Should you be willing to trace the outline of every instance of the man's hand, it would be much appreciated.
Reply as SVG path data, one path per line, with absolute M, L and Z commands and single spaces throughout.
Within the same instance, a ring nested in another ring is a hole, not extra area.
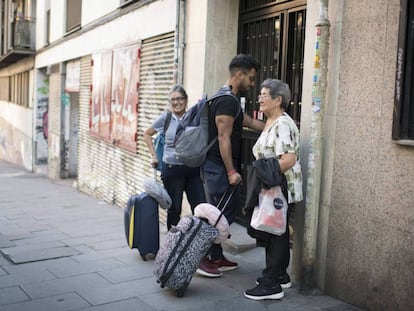
M 228 181 L 230 185 L 235 185 L 242 181 L 242 177 L 241 176 L 238 172 L 236 172 L 232 173 L 232 174 L 228 176 Z

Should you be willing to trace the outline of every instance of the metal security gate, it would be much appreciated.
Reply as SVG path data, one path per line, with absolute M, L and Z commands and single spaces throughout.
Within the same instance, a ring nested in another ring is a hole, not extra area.
M 302 86 L 305 34 L 306 12 L 306 1 L 302 0 L 287 1 L 283 0 L 259 0 L 253 1 L 241 0 L 240 5 L 239 35 L 238 42 L 238 52 L 253 55 L 261 64 L 261 69 L 256 78 L 255 85 L 246 95 L 246 113 L 255 118 L 261 117 L 258 111 L 259 107 L 256 102 L 261 82 L 268 78 L 276 78 L 288 83 L 292 92 L 291 102 L 287 111 L 299 126 L 300 121 Z M 245 181 L 247 177 L 247 170 L 253 159 L 251 150 L 258 136 L 256 131 L 245 130 L 243 134 L 242 149 L 242 165 L 241 170 Z M 245 224 L 246 215 L 240 208 L 237 218 L 238 222 Z M 246 184 L 242 192 L 246 193 Z
M 256 102 L 256 97 L 259 91 L 260 83 L 267 78 L 274 78 L 279 79 L 288 83 L 292 91 L 292 101 L 288 112 L 299 124 L 300 118 L 300 110 L 302 87 L 304 49 L 306 8 L 304 5 L 307 1 L 289 1 L 282 4 L 266 5 L 267 6 L 259 5 L 256 10 L 252 10 L 251 6 L 240 14 L 239 39 L 239 52 L 251 54 L 258 59 L 262 66 L 256 80 L 255 87 L 251 90 L 247 96 L 248 100 L 248 111 L 253 117 L 253 111 L 258 109 Z M 272 1 L 279 3 L 282 1 Z

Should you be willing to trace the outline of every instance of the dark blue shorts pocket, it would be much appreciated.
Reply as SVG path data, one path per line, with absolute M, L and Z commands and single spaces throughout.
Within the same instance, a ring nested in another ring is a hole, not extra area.
M 219 199 L 226 190 L 229 184 L 228 183 L 227 173 L 224 166 L 211 161 L 207 160 L 204 165 L 203 170 L 203 178 L 206 185 L 207 191 L 209 193 L 210 197 L 214 197 L 216 202 L 217 196 Z

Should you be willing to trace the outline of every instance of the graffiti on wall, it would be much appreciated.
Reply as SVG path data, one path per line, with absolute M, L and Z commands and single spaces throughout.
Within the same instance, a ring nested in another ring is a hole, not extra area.
M 115 145 L 123 147 L 134 152 L 136 147 L 138 94 L 139 80 L 140 52 L 140 45 L 136 44 L 129 46 L 125 46 L 109 51 L 101 52 L 93 55 L 92 60 L 93 67 L 92 70 L 93 77 L 91 110 L 90 131 L 91 135 L 105 139 Z
M 90 130 L 92 135 L 106 139 L 109 139 L 110 135 L 110 119 L 111 97 L 111 85 L 112 63 L 112 52 L 107 52 L 94 55 L 93 58 L 93 76 L 92 95 L 91 118 L 91 123 Z
M 115 50 L 113 56 L 113 68 L 112 72 L 113 84 L 112 92 L 114 100 L 111 107 L 111 139 L 114 143 L 125 147 L 131 150 L 135 150 L 136 146 L 137 116 L 138 92 L 139 70 L 139 51 L 138 46 Z
M 49 99 L 48 95 L 49 91 L 49 81 L 47 78 L 43 80 L 43 85 L 37 89 L 36 114 L 36 144 L 37 148 L 36 153 L 36 162 L 47 162 L 48 134 L 48 111 Z

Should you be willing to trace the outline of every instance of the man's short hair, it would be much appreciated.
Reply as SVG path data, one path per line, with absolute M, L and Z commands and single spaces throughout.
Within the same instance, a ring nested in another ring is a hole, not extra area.
M 237 54 L 231 61 L 229 65 L 229 71 L 231 75 L 233 75 L 239 70 L 243 70 L 241 71 L 247 72 L 254 68 L 257 73 L 260 69 L 260 64 L 253 56 L 246 54 Z

